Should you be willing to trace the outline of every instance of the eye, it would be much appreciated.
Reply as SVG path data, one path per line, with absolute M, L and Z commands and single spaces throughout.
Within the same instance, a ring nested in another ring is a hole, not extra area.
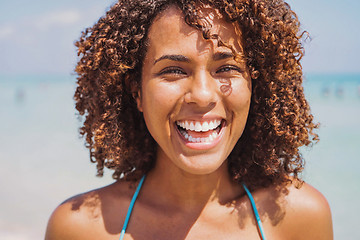
M 225 65 L 227 66 L 223 66 L 219 68 L 216 72 L 217 73 L 231 73 L 235 71 L 237 73 L 242 73 L 243 71 L 242 69 L 236 66 L 232 65 Z
M 160 71 L 157 75 L 173 75 L 177 76 L 181 75 L 185 75 L 187 74 L 182 68 L 176 67 L 167 67 Z

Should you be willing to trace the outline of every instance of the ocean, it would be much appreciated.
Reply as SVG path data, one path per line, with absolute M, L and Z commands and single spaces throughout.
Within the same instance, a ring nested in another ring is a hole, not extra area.
M 67 198 L 84 191 L 103 186 L 113 182 L 110 172 L 105 171 L 105 177 L 96 178 L 96 166 L 90 163 L 88 151 L 84 146 L 84 141 L 79 137 L 78 130 L 80 123 L 74 109 L 73 93 L 75 88 L 75 77 L 58 75 L 33 75 L 9 76 L 1 75 L 0 80 L 0 195 L 0 240 L 22 240 L 43 239 L 48 219 L 54 208 Z M 314 186 L 326 196 L 332 210 L 335 239 L 350 240 L 360 239 L 360 233 L 357 228 L 359 221 L 357 216 L 360 212 L 358 201 L 360 197 L 360 132 L 360 75 L 352 74 L 308 74 L 305 79 L 304 85 L 306 94 L 316 121 L 322 124 L 317 132 L 320 136 L 320 141 L 311 148 L 302 148 L 303 155 L 306 160 L 306 166 L 303 176 L 306 181 Z

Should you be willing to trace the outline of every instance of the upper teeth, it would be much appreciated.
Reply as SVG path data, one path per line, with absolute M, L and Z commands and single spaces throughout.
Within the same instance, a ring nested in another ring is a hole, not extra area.
M 214 120 L 212 121 L 207 122 L 191 121 L 177 121 L 176 124 L 181 127 L 187 130 L 189 130 L 199 132 L 204 132 L 215 129 L 221 125 L 221 120 Z

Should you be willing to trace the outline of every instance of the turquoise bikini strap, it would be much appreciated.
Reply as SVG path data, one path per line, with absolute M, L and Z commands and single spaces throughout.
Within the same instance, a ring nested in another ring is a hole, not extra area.
M 144 175 L 141 179 L 133 196 L 129 207 L 127 213 L 123 227 L 121 231 L 121 234 L 119 240 L 122 240 L 123 238 L 128 224 L 132 211 L 133 208 L 138 195 L 144 181 L 146 175 Z
M 242 185 L 244 188 L 250 200 L 253 210 L 258 226 L 262 240 L 266 240 L 262 226 L 262 223 L 258 212 L 256 207 L 255 202 L 249 190 L 243 182 Z

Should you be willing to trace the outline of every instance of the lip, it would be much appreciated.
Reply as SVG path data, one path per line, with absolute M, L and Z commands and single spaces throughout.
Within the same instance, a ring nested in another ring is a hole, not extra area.
M 175 121 L 174 126 L 179 137 L 185 146 L 192 149 L 197 150 L 207 150 L 213 148 L 218 145 L 222 138 L 224 134 L 225 125 L 226 121 L 224 119 L 220 118 L 215 118 L 217 119 L 221 119 L 221 129 L 217 137 L 213 141 L 209 142 L 191 142 L 186 139 L 185 138 L 180 132 Z M 199 119 L 186 119 L 189 121 L 201 121 L 201 122 L 209 120 L 216 120 L 213 118 L 202 118 L 201 120 Z
M 225 120 L 224 118 L 219 116 L 220 115 L 205 115 L 203 116 L 194 116 L 186 117 L 185 119 L 185 117 L 177 119 L 175 120 L 180 121 L 197 121 L 201 122 L 217 120 L 221 120 L 221 121 Z

